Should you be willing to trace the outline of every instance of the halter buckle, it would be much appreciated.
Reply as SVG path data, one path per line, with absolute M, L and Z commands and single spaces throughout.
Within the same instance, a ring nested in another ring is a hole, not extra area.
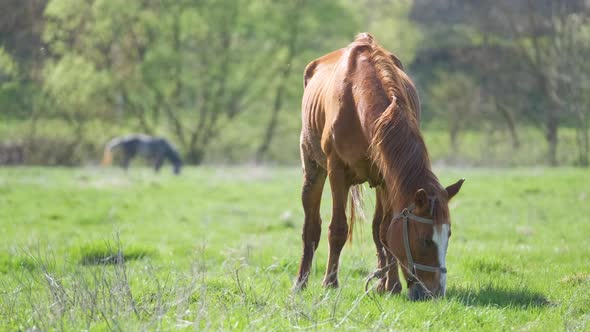
M 410 212 L 408 209 L 409 208 L 404 208 L 401 213 L 402 216 L 407 217 L 409 216 Z

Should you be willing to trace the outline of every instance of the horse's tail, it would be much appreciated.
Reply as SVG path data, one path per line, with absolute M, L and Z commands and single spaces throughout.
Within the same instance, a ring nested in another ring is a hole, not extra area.
M 361 185 L 356 185 L 351 187 L 349 195 L 350 213 L 350 221 L 348 231 L 348 243 L 350 244 L 352 243 L 353 235 L 354 225 L 357 220 L 363 221 L 365 218 L 364 214 L 363 193 L 363 189 Z
M 113 157 L 112 150 L 120 144 L 121 142 L 119 138 L 114 138 L 105 145 L 103 156 L 101 163 L 102 166 L 107 166 L 112 164 Z

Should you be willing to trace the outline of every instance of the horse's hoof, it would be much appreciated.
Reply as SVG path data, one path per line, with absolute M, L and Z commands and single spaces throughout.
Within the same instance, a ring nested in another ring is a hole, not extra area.
M 338 280 L 336 279 L 332 279 L 334 280 L 324 280 L 323 285 L 323 287 L 328 288 L 338 288 L 339 286 Z
M 385 281 L 381 280 L 379 280 L 375 288 L 375 291 L 380 294 L 382 294 L 386 292 L 386 285 Z
M 303 277 L 297 277 L 297 279 L 293 285 L 293 286 L 292 290 L 295 292 L 299 292 L 303 290 L 307 287 L 307 278 Z
M 303 290 L 307 287 L 307 280 L 297 280 L 294 284 L 292 288 L 292 291 L 295 292 L 299 292 Z
M 400 294 L 402 290 L 402 287 L 400 283 L 398 282 L 394 283 L 393 286 L 389 285 L 388 284 L 387 290 L 392 294 Z

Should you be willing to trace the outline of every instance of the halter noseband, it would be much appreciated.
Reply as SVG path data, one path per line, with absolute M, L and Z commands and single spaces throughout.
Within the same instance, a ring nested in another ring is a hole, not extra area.
M 427 272 L 435 272 L 439 271 L 442 275 L 447 273 L 446 267 L 440 266 L 431 266 L 415 263 L 412 256 L 409 243 L 408 226 L 408 221 L 410 220 L 430 225 L 434 225 L 433 219 L 421 217 L 413 214 L 412 211 L 416 206 L 413 204 L 408 207 L 403 209 L 401 213 L 395 216 L 392 221 L 403 219 L 403 233 L 404 245 L 408 262 L 408 267 L 405 269 L 411 274 L 407 281 L 415 281 L 416 274 L 416 270 L 419 270 Z M 434 199 L 431 197 L 431 215 L 434 207 Z

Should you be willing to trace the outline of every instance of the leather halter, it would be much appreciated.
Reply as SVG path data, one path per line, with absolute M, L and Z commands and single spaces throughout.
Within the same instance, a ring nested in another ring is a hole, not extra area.
M 408 222 L 409 220 L 431 225 L 435 226 L 433 219 L 421 217 L 413 214 L 412 211 L 416 206 L 412 204 L 397 215 L 392 218 L 393 223 L 397 220 L 402 219 L 403 225 L 403 233 L 404 245 L 408 262 L 406 270 L 409 272 L 410 276 L 407 280 L 409 282 L 416 280 L 416 270 L 419 270 L 427 272 L 440 272 L 442 275 L 447 273 L 446 267 L 440 266 L 431 266 L 415 263 L 412 257 L 409 240 L 408 229 Z M 431 204 L 431 214 L 434 207 L 434 198 L 430 198 Z

